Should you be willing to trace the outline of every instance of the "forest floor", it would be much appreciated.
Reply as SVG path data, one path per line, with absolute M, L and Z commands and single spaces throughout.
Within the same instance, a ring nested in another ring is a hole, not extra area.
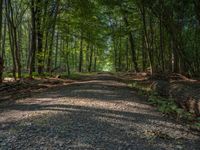
M 40 150 L 63 149 L 78 150 L 82 149 L 117 150 L 141 150 L 145 149 L 149 150 L 166 149 L 166 150 L 183 149 L 200 150 L 200 132 L 191 131 L 187 126 L 182 123 L 163 115 L 146 102 L 146 97 L 141 95 L 135 90 L 129 87 L 113 76 L 108 74 L 97 74 L 78 81 L 71 80 L 53 79 L 36 80 L 31 85 L 28 81 L 16 86 L 9 83 L 5 83 L 8 90 L 6 94 L 5 86 L 0 87 L 0 150 L 12 149 L 21 150 L 36 149 Z

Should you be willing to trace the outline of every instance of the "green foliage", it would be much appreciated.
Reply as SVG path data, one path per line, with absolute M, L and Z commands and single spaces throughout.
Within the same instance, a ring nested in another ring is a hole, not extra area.
M 199 116 L 196 120 L 196 122 L 194 126 L 200 129 L 200 118 Z
M 148 94 L 148 95 L 152 94 L 152 91 L 150 87 L 148 86 L 142 85 L 141 86 L 139 82 L 135 81 L 125 81 L 128 86 L 132 88 L 134 88 L 138 90 L 140 90 L 138 91 L 142 94 L 140 95 L 144 95 Z
M 151 96 L 150 96 L 148 100 L 150 104 L 157 106 L 159 111 L 163 113 L 168 115 L 171 114 L 175 114 L 177 117 L 177 119 L 182 118 L 189 120 L 193 120 L 194 119 L 191 113 L 184 111 L 184 109 L 180 108 L 175 102 L 173 99 L 168 99 L 161 97 L 153 95 Z
M 10 78 L 13 77 L 13 73 L 9 72 L 6 72 L 2 75 L 6 78 L 6 77 Z
M 200 128 L 200 122 L 196 123 L 195 122 L 195 126 L 199 128 Z
M 77 0 L 45 1 L 35 2 L 35 6 L 25 0 L 12 0 L 11 3 L 13 15 L 13 21 L 16 26 L 17 39 L 20 62 L 22 66 L 22 70 L 28 71 L 30 67 L 30 59 L 31 55 L 30 48 L 32 43 L 30 36 L 32 32 L 32 17 L 30 9 L 36 7 L 35 13 L 36 17 L 35 20 L 36 28 L 39 28 L 39 23 L 41 29 L 35 29 L 41 32 L 42 44 L 41 53 L 38 49 L 38 45 L 36 44 L 35 64 L 34 65 L 35 69 L 41 67 L 44 72 L 58 67 L 62 68 L 60 72 L 65 72 L 67 66 L 71 72 L 76 72 L 79 67 L 80 61 L 83 60 L 82 71 L 87 72 L 88 70 L 95 71 L 134 71 L 137 65 L 140 71 L 145 71 L 151 69 L 156 72 L 168 73 L 173 72 L 179 73 L 182 69 L 184 74 L 192 76 L 199 75 L 200 69 L 199 65 L 200 61 L 200 53 L 199 49 L 200 45 L 199 36 L 200 28 L 199 23 L 200 19 L 198 3 L 193 3 L 198 0 L 190 1 L 177 1 L 169 0 L 165 1 L 153 0 L 150 1 L 146 0 L 141 1 L 125 0 Z M 2 31 L 6 31 L 5 37 L 0 39 L 5 39 L 5 43 L 0 41 L 0 47 L 4 47 L 5 65 L 8 72 L 14 68 L 15 58 L 17 54 L 12 54 L 11 49 L 13 41 L 9 41 L 9 37 L 11 30 L 2 24 Z M 7 7 L 3 6 L 2 12 L 3 16 L 2 21 L 5 22 L 8 13 L 5 12 Z M 80 59 L 80 49 L 83 49 L 83 59 Z M 133 56 L 134 52 L 136 56 Z
M 53 76 L 53 75 L 47 72 L 44 72 L 42 75 L 42 76 L 37 73 L 38 72 L 33 72 L 32 78 L 33 76 L 33 78 L 37 78 L 38 76 L 38 78 L 43 77 L 49 77 Z M 13 77 L 13 73 L 7 72 L 8 73 L 4 73 L 4 78 L 9 77 L 7 78 L 12 78 Z M 22 73 L 21 77 L 22 75 L 22 78 L 29 78 L 30 77 L 29 73 Z
M 91 73 L 84 73 L 74 72 L 69 75 L 66 73 L 61 74 L 61 78 L 69 79 L 76 80 L 83 80 L 88 76 L 96 75 L 96 73 L 95 72 Z

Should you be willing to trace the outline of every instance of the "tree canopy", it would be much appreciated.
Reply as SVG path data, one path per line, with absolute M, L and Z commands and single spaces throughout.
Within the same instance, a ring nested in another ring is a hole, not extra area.
M 35 73 L 41 75 L 57 71 L 70 73 L 78 71 L 83 72 L 112 71 L 134 71 L 136 72 L 147 71 L 152 74 L 161 73 L 180 73 L 191 77 L 199 76 L 200 70 L 200 12 L 200 0 L 118 0 L 23 0 L 0 0 L 0 56 L 1 54 L 0 72 L 11 73 L 15 79 L 22 78 L 23 73 L 29 73 L 30 78 Z

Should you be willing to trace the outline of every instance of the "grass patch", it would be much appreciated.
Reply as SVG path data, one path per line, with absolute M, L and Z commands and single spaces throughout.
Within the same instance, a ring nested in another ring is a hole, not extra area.
M 88 72 L 84 73 L 74 72 L 69 75 L 66 73 L 61 74 L 61 78 L 65 78 L 64 79 L 66 78 L 74 80 L 80 80 L 85 78 L 89 76 L 95 75 L 98 74 L 94 72 L 92 73 L 86 73 Z
M 37 72 L 33 72 L 32 75 L 33 78 L 42 77 L 51 77 L 55 75 L 45 72 L 41 75 L 40 76 Z M 3 78 L 13 78 L 13 73 L 9 72 L 4 72 L 3 76 L 5 77 Z M 30 77 L 29 73 L 25 72 L 21 74 L 21 77 L 24 78 L 29 78 Z M 16 76 L 18 79 L 18 75 L 16 72 Z
M 141 85 L 139 82 L 135 81 L 133 81 L 129 82 L 131 81 L 127 82 L 127 84 L 129 87 L 136 88 L 136 89 L 148 92 L 151 92 L 152 91 L 150 87 L 148 86 Z

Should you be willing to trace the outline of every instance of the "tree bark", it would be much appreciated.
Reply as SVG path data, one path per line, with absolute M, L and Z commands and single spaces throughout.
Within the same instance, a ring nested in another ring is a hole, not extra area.
M 56 1 L 55 12 L 54 14 L 53 12 L 53 18 L 51 27 L 52 31 L 50 43 L 49 50 L 49 52 L 47 64 L 47 72 L 50 72 L 51 71 L 52 63 L 52 58 L 53 46 L 55 33 L 56 23 L 58 14 L 60 1 L 58 0 Z
M 162 20 L 163 14 L 162 10 L 163 10 L 162 6 L 163 4 L 162 0 L 159 0 L 160 6 L 161 8 L 159 9 L 161 9 L 159 18 L 159 22 L 160 34 L 160 54 L 161 58 L 160 56 L 161 60 L 160 58 L 162 71 L 163 73 L 165 71 L 165 67 L 164 54 L 164 44 L 163 46 L 164 41 L 163 26 Z
M 148 53 L 149 59 L 151 69 L 151 73 L 152 75 L 154 71 L 153 68 L 153 64 L 154 66 L 153 61 L 153 59 L 151 50 L 150 46 L 151 48 L 150 44 L 150 40 L 148 35 L 147 26 L 146 15 L 146 11 L 144 6 L 142 3 L 142 6 L 140 7 L 141 17 L 142 15 L 143 29 L 144 35 L 145 49 L 146 49 Z
M 56 45 L 55 58 L 55 66 L 54 66 L 56 69 L 57 65 L 58 55 L 59 41 L 59 33 L 57 31 L 56 40 Z
M 30 57 L 31 55 L 30 60 L 31 60 L 30 63 L 30 67 L 29 74 L 30 78 L 32 78 L 32 74 L 34 70 L 35 72 L 35 62 L 36 46 L 36 11 L 35 0 L 31 0 L 31 20 L 32 24 L 31 33 L 31 46 Z
M 3 27 L 2 23 L 2 19 L 3 7 L 3 0 L 0 0 L 0 56 L 2 53 L 2 27 Z
M 3 4 L 3 0 L 0 0 L 0 83 L 2 83 L 3 68 L 4 64 L 3 62 L 2 49 L 2 18 L 3 8 L 2 10 L 3 6 L 2 8 Z
M 37 0 L 36 4 L 37 6 L 36 10 L 37 8 L 37 42 L 38 58 L 38 74 L 41 75 L 42 75 L 43 71 L 44 71 L 43 60 L 43 38 L 42 23 L 42 4 L 41 0 Z
M 5 46 L 6 42 L 7 28 L 7 21 L 5 16 L 4 18 L 4 23 L 3 30 L 2 43 L 2 54 L 1 55 L 4 61 L 5 53 Z
M 7 20 L 8 20 L 8 27 L 10 36 L 9 37 L 11 49 L 12 54 L 13 58 L 13 75 L 16 80 L 16 70 L 18 74 L 18 78 L 21 78 L 21 68 L 20 51 L 19 47 L 18 43 L 19 44 L 17 32 L 17 27 L 16 22 L 17 18 L 13 18 L 15 17 L 14 14 L 12 5 L 10 0 L 7 0 L 5 4 Z M 18 24 L 19 26 L 19 21 Z
M 134 40 L 134 36 L 132 32 L 130 31 L 129 32 L 129 36 L 128 34 L 129 38 L 129 39 L 131 50 L 132 58 L 132 62 L 134 66 L 136 72 L 140 72 L 139 71 L 138 65 L 136 57 L 136 52 Z M 124 14 L 124 20 L 127 27 L 128 28 L 129 28 L 129 24 L 127 16 L 127 14 Z
M 83 36 L 81 31 L 81 37 L 80 46 L 79 59 L 79 72 L 82 72 L 83 58 Z
M 93 60 L 92 62 L 93 58 L 93 51 L 94 47 L 92 47 L 94 46 L 90 47 L 90 56 L 89 61 L 88 72 L 91 72 L 92 66 Z

